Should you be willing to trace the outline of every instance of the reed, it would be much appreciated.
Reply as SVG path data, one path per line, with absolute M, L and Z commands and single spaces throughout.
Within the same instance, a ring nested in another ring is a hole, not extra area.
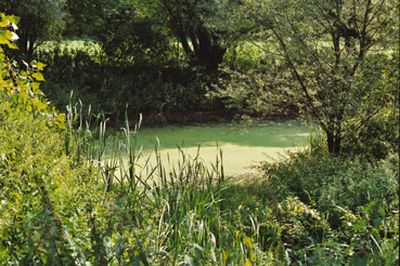
M 124 262 L 137 261 L 143 264 L 178 265 L 184 263 L 191 265 L 240 264 L 253 263 L 266 255 L 255 255 L 262 251 L 257 244 L 257 219 L 252 220 L 251 233 L 244 233 L 242 224 L 235 225 L 233 210 L 224 207 L 224 192 L 232 181 L 224 175 L 222 151 L 217 154 L 215 162 L 210 168 L 206 166 L 200 155 L 200 146 L 197 155 L 191 158 L 180 149 L 181 157 L 179 161 L 174 163 L 162 160 L 157 142 L 155 142 L 155 165 L 150 165 L 150 158 L 143 158 L 135 136 L 140 128 L 142 118 L 140 116 L 132 131 L 126 116 L 126 122 L 119 134 L 113 134 L 111 139 L 107 139 L 106 120 L 101 120 L 96 116 L 95 127 L 90 127 L 90 112 L 87 116 L 89 121 L 82 121 L 82 104 L 67 107 L 68 126 L 66 131 L 68 152 L 74 154 L 74 158 L 81 161 L 84 153 L 86 163 L 99 168 L 102 182 L 102 202 L 112 204 L 113 214 L 101 218 L 101 222 L 106 225 L 103 234 L 99 233 L 98 225 L 92 215 L 89 225 L 92 233 L 92 248 L 95 254 L 103 254 L 94 257 L 97 262 L 112 261 Z M 109 241 L 109 255 L 99 245 L 101 234 L 104 242 Z M 109 150 L 106 145 L 113 145 Z

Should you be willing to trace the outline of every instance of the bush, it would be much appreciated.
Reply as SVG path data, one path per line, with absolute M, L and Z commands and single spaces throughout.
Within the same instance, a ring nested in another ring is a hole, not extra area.
M 85 46 L 76 46 L 75 48 L 43 49 L 39 58 L 48 65 L 45 72 L 47 80 L 43 87 L 43 92 L 54 102 L 58 109 L 65 110 L 65 106 L 68 105 L 70 92 L 74 91 L 74 101 L 78 99 L 91 106 L 95 113 L 103 112 L 114 118 L 122 117 L 128 104 L 128 114 L 131 118 L 139 113 L 144 113 L 148 118 L 152 114 L 162 112 L 174 112 L 212 110 L 220 107 L 206 97 L 204 86 L 206 81 L 188 66 L 179 66 L 173 63 L 164 65 L 141 64 L 129 66 L 112 65 L 107 62 L 102 62 L 100 52 L 93 48 L 94 42 Z M 163 110 L 159 111 L 161 106 Z
M 64 225 L 74 219 L 68 206 L 80 208 L 75 204 L 80 196 L 88 195 L 90 188 L 83 193 L 79 191 L 79 185 L 70 191 L 67 187 L 73 183 L 77 184 L 87 180 L 93 174 L 86 166 L 75 167 L 71 159 L 67 157 L 64 151 L 63 129 L 65 128 L 64 115 L 57 112 L 49 104 L 39 88 L 40 83 L 44 78 L 40 71 L 45 67 L 42 63 L 35 63 L 24 70 L 12 68 L 15 64 L 6 57 L 0 46 L 0 157 L 0 215 L 1 219 L 0 228 L 0 253 L 3 263 L 29 265 L 33 264 L 70 265 L 74 264 L 75 258 L 75 243 L 70 239 L 76 232 L 77 227 Z M 14 22 L 14 17 L 1 15 L 0 25 L 8 26 Z M 11 40 L 2 38 L 13 34 L 0 34 L 0 42 L 5 45 Z
M 397 167 L 398 163 L 393 157 L 384 161 L 380 161 L 379 166 L 374 166 L 359 159 L 352 160 L 332 157 L 321 151 L 316 151 L 308 150 L 297 154 L 292 154 L 287 161 L 271 165 L 266 164 L 262 166 L 271 183 L 278 188 L 277 193 L 281 199 L 290 196 L 297 196 L 302 201 L 322 209 L 334 205 L 345 206 L 353 210 L 374 200 L 392 201 L 395 194 L 397 181 Z
M 393 155 L 374 164 L 369 163 L 361 158 L 351 160 L 347 157 L 332 157 L 318 148 L 306 150 L 295 154 L 291 154 L 287 160 L 273 164 L 265 163 L 259 168 L 265 173 L 266 177 L 263 190 L 266 195 L 272 195 L 280 202 L 285 202 L 292 197 L 298 197 L 301 203 L 305 203 L 315 210 L 327 223 L 324 232 L 326 233 L 323 238 L 311 237 L 312 240 L 323 240 L 304 244 L 293 252 L 299 261 L 303 255 L 313 261 L 325 261 L 327 253 L 323 250 L 337 249 L 334 260 L 338 259 L 348 261 L 363 260 L 384 265 L 391 265 L 387 258 L 391 257 L 394 261 L 398 261 L 398 256 L 392 257 L 395 252 L 395 247 L 398 242 L 398 208 L 399 202 L 398 193 L 398 170 L 399 164 L 398 157 Z M 297 218 L 291 222 L 295 229 L 298 222 L 304 225 L 301 219 Z M 289 233 L 285 243 L 297 238 Z M 333 246 L 327 242 L 341 243 L 345 246 Z M 305 228 L 291 232 L 306 232 Z M 307 240 L 312 233 L 305 233 Z
M 355 155 L 363 156 L 363 157 L 371 162 L 375 162 L 387 158 L 391 154 L 395 154 L 399 152 L 399 125 L 398 123 L 399 119 L 398 110 L 394 110 L 394 106 L 392 110 L 386 108 L 384 109 L 361 126 L 358 120 L 354 120 L 349 123 L 348 131 L 353 133 L 349 134 L 343 146 L 343 153 L 354 156 Z
M 22 115 L 11 112 L 4 116 L 4 107 L 0 112 L 1 119 L 0 134 L 0 147 L 2 159 L 0 163 L 0 199 L 2 203 L 0 214 L 2 222 L 0 228 L 0 252 L 4 262 L 19 264 L 33 264 L 72 265 L 75 260 L 74 255 L 77 243 L 74 243 L 73 237 L 81 230 L 83 220 L 77 221 L 77 214 L 85 207 L 84 198 L 89 202 L 96 197 L 94 190 L 100 189 L 95 182 L 90 182 L 90 177 L 96 175 L 84 166 L 72 167 L 73 163 L 65 154 L 63 136 L 62 132 L 54 128 L 48 126 L 48 119 L 44 117 L 35 118 L 31 115 Z M 89 182 L 93 188 L 88 187 Z

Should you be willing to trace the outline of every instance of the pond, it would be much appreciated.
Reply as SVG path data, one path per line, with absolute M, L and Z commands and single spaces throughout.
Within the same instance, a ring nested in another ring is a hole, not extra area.
M 247 173 L 253 171 L 251 167 L 262 161 L 278 159 L 285 155 L 285 151 L 299 150 L 303 147 L 308 145 L 312 128 L 303 123 L 293 122 L 266 122 L 255 124 L 228 123 L 186 126 L 171 126 L 156 128 L 141 128 L 139 132 L 135 136 L 137 142 L 137 146 L 141 147 L 145 157 L 150 156 L 155 157 L 154 153 L 154 149 L 157 142 L 159 143 L 159 148 L 162 158 L 175 163 L 181 158 L 181 154 L 178 148 L 179 146 L 188 156 L 195 157 L 199 149 L 200 158 L 208 165 L 215 163 L 219 150 L 222 150 L 224 170 L 227 175 L 237 175 Z

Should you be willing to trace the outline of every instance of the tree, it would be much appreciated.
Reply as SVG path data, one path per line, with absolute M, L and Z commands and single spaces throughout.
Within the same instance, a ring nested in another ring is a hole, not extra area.
M 191 0 L 159 0 L 159 8 L 166 16 L 170 30 L 173 32 L 181 44 L 186 55 L 189 59 L 195 61 L 206 68 L 209 72 L 213 72 L 217 70 L 219 65 L 222 61 L 227 49 L 231 44 L 256 27 L 245 14 L 245 10 L 242 7 L 241 1 Z
M 107 0 L 82 0 L 78 1 L 74 0 L 66 0 L 66 7 L 68 11 L 69 15 L 67 22 L 67 26 L 64 33 L 67 36 L 78 37 L 87 36 L 91 37 L 103 27 L 104 21 L 107 16 L 107 10 L 114 8 L 119 1 Z
M 65 9 L 65 0 L 2 0 L 0 3 L 0 12 L 8 14 L 13 14 L 20 17 L 20 30 L 17 32 L 20 38 L 18 42 L 19 52 L 25 60 L 30 61 L 36 48 L 44 41 L 55 37 L 61 33 L 65 26 L 65 21 L 67 17 L 67 13 Z
M 135 64 L 140 65 L 151 63 L 162 64 L 166 59 L 169 46 L 168 37 L 165 30 L 159 28 L 153 18 L 148 15 L 141 7 L 132 3 L 121 1 L 114 1 L 114 7 L 104 7 L 107 11 L 102 25 L 96 30 L 95 37 L 102 43 L 102 49 L 107 56 L 109 61 L 118 65 L 124 64 L 129 65 Z
M 393 0 L 362 0 L 344 1 L 340 0 L 328 1 L 311 0 L 299 1 L 292 1 L 277 1 L 270 5 L 267 16 L 264 15 L 264 22 L 277 43 L 295 82 L 295 87 L 303 96 L 301 104 L 311 119 L 319 125 L 326 134 L 328 150 L 331 154 L 339 154 L 345 130 L 346 122 L 360 114 L 359 110 L 370 97 L 371 92 L 384 89 L 378 86 L 377 80 L 384 78 L 383 72 L 374 72 L 368 86 L 363 82 L 368 76 L 364 75 L 373 67 L 374 62 L 368 59 L 374 54 L 391 52 L 385 48 L 396 30 L 396 11 Z M 370 115 L 377 114 L 382 107 L 375 103 L 374 110 L 370 110 Z M 380 100 L 381 104 L 385 105 L 388 99 L 386 94 Z M 361 123 L 365 123 L 370 117 L 361 118 Z
M 88 37 L 97 41 L 100 43 L 105 60 L 113 65 L 127 65 L 148 63 L 152 61 L 156 61 L 160 64 L 165 58 L 169 47 L 168 38 L 165 25 L 162 29 L 155 20 L 153 12 L 155 8 L 151 6 L 151 3 L 142 3 L 142 1 L 130 0 L 87 0 L 81 1 L 67 0 L 67 6 L 72 18 L 68 21 L 68 28 L 65 33 L 67 36 L 80 37 Z

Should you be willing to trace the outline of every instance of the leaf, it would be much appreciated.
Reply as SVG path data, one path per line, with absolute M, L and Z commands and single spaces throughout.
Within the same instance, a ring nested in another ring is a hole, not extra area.
M 46 67 L 46 64 L 39 62 L 38 62 L 36 66 L 39 71 L 41 71 L 45 68 L 43 67 Z
M 36 94 L 39 92 L 40 83 L 36 82 L 34 82 L 30 85 L 32 86 L 32 89 L 35 95 Z
M 57 124 L 60 129 L 64 129 L 66 128 L 65 123 L 65 115 L 63 114 L 58 114 L 57 117 Z
M 0 27 L 4 28 L 8 26 L 8 21 L 0 21 Z
M 0 27 L 7 27 L 9 23 L 8 19 L 7 18 L 4 13 L 1 13 L 0 16 Z
M 252 266 L 253 265 L 251 261 L 247 260 L 245 263 L 245 266 Z
M 15 50 L 18 49 L 17 45 L 13 43 L 7 43 L 7 46 L 11 49 Z
M 39 100 L 35 98 L 31 100 L 33 106 L 37 108 L 37 110 L 41 111 L 46 109 L 47 108 L 47 104 L 42 102 L 42 101 Z
M 9 39 L 7 37 L 6 31 L 0 31 L 0 45 L 4 44 L 8 44 L 9 43 Z
M 4 36 L 3 34 L 4 38 L 6 38 L 8 40 L 14 40 L 15 37 L 14 37 L 16 34 L 8 30 L 4 31 Z
M 45 81 L 44 77 L 41 73 L 37 72 L 38 73 L 34 73 L 33 72 L 32 77 L 36 79 L 34 80 L 41 81 Z
M 253 249 L 253 242 L 251 238 L 247 236 L 244 238 L 244 242 L 247 247 L 251 249 L 252 247 Z
M 11 35 L 10 39 L 11 41 L 15 41 L 19 39 L 19 37 L 16 33 L 12 32 L 11 31 Z
M 5 17 L 10 23 L 17 24 L 19 23 L 20 19 L 19 17 L 12 15 L 8 16 L 5 16 Z

